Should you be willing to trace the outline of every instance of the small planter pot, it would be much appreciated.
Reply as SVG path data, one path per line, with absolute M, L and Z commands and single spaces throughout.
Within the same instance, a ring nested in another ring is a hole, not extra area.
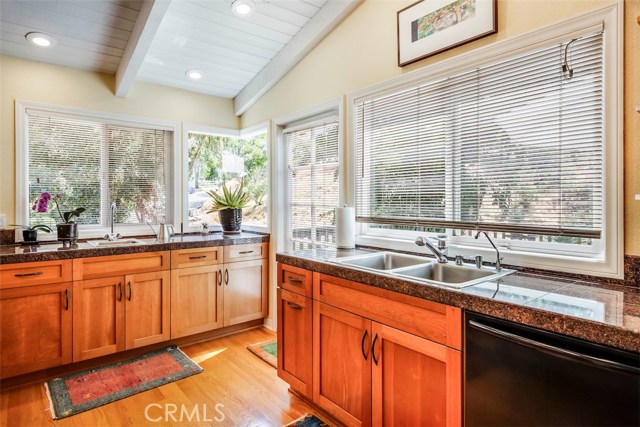
M 78 236 L 78 231 L 76 223 L 64 223 L 56 225 L 57 231 L 57 236 L 58 240 L 77 240 Z
M 218 211 L 220 223 L 224 233 L 239 233 L 241 229 L 242 219 L 242 209 L 226 209 Z
M 37 234 L 38 230 L 23 230 L 22 233 L 24 242 L 28 243 L 32 243 L 37 242 Z

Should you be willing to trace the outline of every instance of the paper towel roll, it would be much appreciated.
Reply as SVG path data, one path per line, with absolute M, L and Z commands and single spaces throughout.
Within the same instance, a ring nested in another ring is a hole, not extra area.
M 339 207 L 335 208 L 336 226 L 336 247 L 342 249 L 350 249 L 355 248 L 355 212 L 353 207 Z

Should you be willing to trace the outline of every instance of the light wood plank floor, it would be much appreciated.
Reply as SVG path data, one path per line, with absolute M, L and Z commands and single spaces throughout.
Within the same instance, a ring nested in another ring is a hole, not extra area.
M 277 371 L 247 350 L 248 345 L 276 338 L 274 333 L 263 328 L 259 328 L 234 335 L 180 348 L 203 368 L 204 372 L 59 421 L 53 421 L 48 410 L 49 403 L 42 384 L 24 386 L 20 388 L 0 392 L 0 427 L 62 426 L 93 427 L 142 426 L 169 426 L 173 427 L 184 426 L 281 426 L 309 412 L 322 415 L 297 397 L 288 392 L 288 385 L 277 377 Z M 164 417 L 165 404 L 177 405 L 176 420 Z M 155 403 L 164 407 L 150 407 L 148 413 L 152 421 L 145 418 L 145 407 Z M 193 412 L 196 404 L 200 422 L 194 414 L 190 421 L 187 416 Z M 181 408 L 183 404 L 187 412 L 179 422 Z M 221 404 L 220 412 L 216 411 L 216 404 Z M 202 410 L 206 405 L 206 414 Z

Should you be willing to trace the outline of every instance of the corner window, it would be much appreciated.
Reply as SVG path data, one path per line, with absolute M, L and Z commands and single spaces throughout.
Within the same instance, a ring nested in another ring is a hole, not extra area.
M 121 230 L 139 226 L 147 229 L 146 221 L 152 224 L 172 221 L 169 180 L 171 169 L 168 159 L 173 135 L 173 130 L 137 123 L 124 123 L 98 116 L 73 114 L 51 109 L 26 108 L 24 112 L 26 143 L 26 161 L 28 169 L 28 202 L 32 202 L 43 192 L 60 195 L 62 204 L 69 209 L 83 207 L 87 210 L 76 220 L 86 230 L 92 228 L 98 230 L 111 225 L 110 205 L 116 204 L 115 223 Z M 51 226 L 62 221 L 54 204 L 46 213 L 38 213 L 29 206 L 25 211 L 27 224 L 45 224 Z M 90 233 L 84 232 L 83 236 L 90 237 Z
M 187 136 L 187 155 L 186 174 L 187 178 L 186 205 L 189 228 L 199 227 L 204 223 L 211 225 L 219 225 L 218 212 L 211 212 L 212 202 L 209 192 L 221 192 L 224 184 L 232 188 L 242 184 L 251 201 L 243 211 L 243 225 L 267 228 L 268 193 L 268 177 L 267 132 L 263 130 L 248 136 L 242 136 L 236 131 L 188 131 Z
M 505 42 L 474 56 L 473 52 L 456 67 L 434 66 L 438 71 L 424 70 L 425 79 L 406 75 L 390 83 L 353 95 L 352 114 L 355 159 L 353 170 L 357 221 L 361 223 L 361 243 L 375 243 L 366 239 L 387 238 L 408 241 L 421 233 L 446 233 L 456 253 L 472 252 L 484 244 L 474 239 L 475 229 L 487 230 L 505 250 L 506 262 L 542 267 L 547 261 L 527 257 L 533 253 L 590 260 L 583 268 L 592 273 L 602 266 L 601 270 L 619 275 L 616 243 L 620 228 L 616 224 L 619 188 L 615 187 L 619 151 L 616 128 L 617 124 L 615 84 L 606 81 L 616 75 L 615 36 L 606 38 L 601 23 L 571 23 L 577 30 L 563 36 L 561 26 L 549 30 L 554 36 L 545 40 L 540 32 L 535 42 L 525 37 Z M 613 35 L 615 15 L 609 11 L 604 20 Z M 573 266 L 566 262 L 560 269 L 572 271 Z M 557 268 L 562 262 L 550 261 Z

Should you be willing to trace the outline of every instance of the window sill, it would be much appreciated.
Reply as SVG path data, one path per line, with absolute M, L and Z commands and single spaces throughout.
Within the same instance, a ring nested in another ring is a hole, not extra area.
M 620 279 L 624 279 L 623 261 L 615 259 L 608 260 L 601 257 L 584 257 L 544 253 L 527 252 L 498 247 L 503 258 L 502 262 L 509 265 L 569 273 Z M 357 245 L 374 247 L 392 250 L 397 250 L 432 255 L 431 251 L 427 248 L 419 247 L 410 240 L 395 238 L 366 235 L 357 235 L 356 240 Z M 485 261 L 495 262 L 496 254 L 494 248 L 477 247 L 449 244 L 448 256 L 462 255 L 466 259 L 472 259 L 477 255 L 482 255 Z

